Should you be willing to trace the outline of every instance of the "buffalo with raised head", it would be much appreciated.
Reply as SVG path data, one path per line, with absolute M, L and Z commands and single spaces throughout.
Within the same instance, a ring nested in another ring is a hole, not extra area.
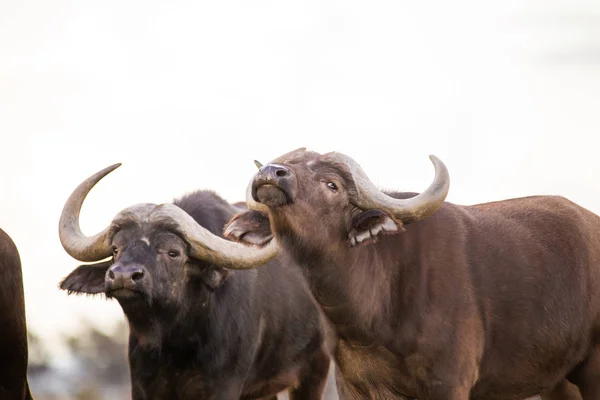
M 79 228 L 79 213 L 85 197 L 96 183 L 120 164 L 101 171 L 84 181 L 69 197 L 61 215 L 59 233 L 64 249 L 77 260 L 98 263 L 79 266 L 61 282 L 60 288 L 70 293 L 103 294 L 120 302 L 130 327 L 129 356 L 133 399 L 275 399 L 278 392 L 289 389 L 290 399 L 318 400 L 322 398 L 329 370 L 327 335 L 319 309 L 297 269 L 284 266 L 275 258 L 277 251 L 272 251 L 258 259 L 240 252 L 245 246 L 221 238 L 223 227 L 239 209 L 210 191 L 200 191 L 189 194 L 171 204 L 140 204 L 121 210 L 105 230 L 92 237 L 85 236 Z M 264 264 L 259 270 L 233 271 L 227 267 L 243 267 L 253 263 Z
M 32 399 L 27 378 L 28 356 L 27 327 L 26 320 L 22 272 L 20 256 L 17 248 L 11 237 L 0 228 L 0 400 L 27 400 Z
M 449 171 L 438 158 L 431 156 L 436 171 L 433 183 L 422 194 L 379 191 L 355 161 L 342 153 L 321 154 L 298 148 L 261 167 L 246 189 L 249 211 L 236 215 L 225 230 L 226 237 L 266 248 L 248 248 L 254 257 L 270 252 L 274 243 L 281 247 L 284 257 L 302 268 L 317 301 L 335 329 L 339 341 L 333 355 L 338 369 L 338 390 L 344 398 L 391 398 L 403 396 L 429 400 L 518 400 L 544 392 L 544 398 L 600 400 L 600 217 L 564 198 L 553 196 L 535 196 L 468 206 L 457 205 L 445 201 L 449 188 Z

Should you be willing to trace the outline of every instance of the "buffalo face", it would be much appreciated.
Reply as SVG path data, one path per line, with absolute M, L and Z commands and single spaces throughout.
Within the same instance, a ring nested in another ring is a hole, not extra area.
M 269 164 L 262 166 L 252 181 L 249 192 L 252 201 L 265 215 L 271 213 L 271 228 L 285 240 L 287 232 L 303 239 L 308 247 L 313 248 L 321 243 L 328 242 L 332 245 L 331 238 L 344 237 L 344 233 L 350 231 L 353 206 L 350 202 L 347 188 L 349 184 L 348 178 L 344 171 L 336 167 L 319 162 L 316 153 L 304 152 L 300 154 L 294 154 L 290 157 L 281 157 Z M 255 238 L 262 231 L 243 225 L 252 220 L 256 221 L 261 218 L 255 212 L 250 211 L 241 219 L 229 225 L 226 234 L 231 239 L 252 243 L 248 238 Z M 242 234 L 245 238 L 235 237 Z M 266 238 L 266 232 L 261 235 Z
M 352 246 L 375 241 L 379 235 L 401 233 L 403 224 L 420 220 L 434 213 L 443 203 L 449 189 L 449 177 L 444 164 L 437 158 L 431 157 L 436 169 L 435 180 L 426 191 L 419 195 L 406 199 L 393 198 L 377 189 L 354 160 L 340 153 L 319 154 L 302 148 L 286 154 L 261 167 L 247 189 L 247 202 L 250 209 L 270 215 L 273 231 L 285 240 L 287 234 L 296 242 L 301 241 L 309 248 L 313 249 L 345 243 Z M 229 226 L 228 237 L 240 241 L 245 240 L 236 233 L 248 232 L 250 227 L 243 224 L 241 219 Z
M 60 288 L 71 293 L 84 293 L 89 294 L 104 293 L 107 298 L 113 298 L 119 302 L 128 320 L 131 332 L 142 346 L 158 346 L 164 336 L 189 319 L 189 309 L 195 309 L 194 319 L 208 314 L 214 290 L 220 286 L 231 273 L 227 270 L 191 257 L 186 242 L 179 235 L 155 226 L 131 226 L 115 232 L 110 242 L 114 254 L 111 260 L 98 263 L 79 266 L 61 282 Z
M 117 299 L 127 313 L 134 306 L 137 312 L 143 308 L 150 312 L 154 308 L 175 311 L 185 306 L 187 291 L 194 290 L 194 299 L 206 304 L 212 291 L 221 284 L 228 274 L 227 270 L 190 257 L 187 243 L 177 234 L 152 226 L 143 227 L 133 226 L 115 232 L 110 242 L 114 254 L 111 260 L 96 264 L 79 266 L 61 282 L 60 288 L 69 292 L 93 294 L 104 293 L 107 297 Z
M 181 285 L 185 280 L 184 268 L 187 261 L 187 250 L 185 244 L 180 238 L 173 234 L 159 230 L 146 232 L 148 234 L 137 233 L 135 227 L 116 232 L 111 242 L 114 263 L 108 270 L 105 276 L 105 292 L 108 297 L 113 297 L 120 301 L 126 301 L 130 299 L 143 298 L 149 303 L 156 302 L 177 305 L 182 295 Z

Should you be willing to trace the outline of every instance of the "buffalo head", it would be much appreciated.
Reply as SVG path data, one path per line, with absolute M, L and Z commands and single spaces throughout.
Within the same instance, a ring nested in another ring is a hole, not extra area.
M 355 160 L 343 154 L 333 152 L 322 155 L 302 148 L 281 156 L 269 163 L 261 166 L 247 188 L 247 203 L 250 209 L 270 215 L 272 229 L 284 240 L 288 232 L 296 240 L 312 241 L 306 246 L 313 249 L 324 246 L 332 246 L 338 243 L 348 243 L 352 246 L 376 240 L 378 235 L 399 233 L 403 230 L 403 225 L 423 219 L 431 215 L 443 204 L 449 189 L 449 175 L 444 163 L 434 156 L 429 156 L 435 167 L 435 177 L 433 183 L 422 193 L 413 197 L 400 199 L 389 196 L 375 187 Z M 233 239 L 244 241 L 241 235 L 249 233 L 247 221 L 238 223 L 234 220 L 228 227 L 227 236 Z
M 152 321 L 144 320 L 150 316 L 176 317 L 177 313 L 197 304 L 203 306 L 210 298 L 210 294 L 229 274 L 228 269 L 244 269 L 261 265 L 275 257 L 279 251 L 275 241 L 261 249 L 251 248 L 222 238 L 197 223 L 190 215 L 174 204 L 155 204 L 145 203 L 132 206 L 120 211 L 102 232 L 89 237 L 82 233 L 79 224 L 79 215 L 84 199 L 95 184 L 120 165 L 116 164 L 98 172 L 79 185 L 68 199 L 63 209 L 59 225 L 59 235 L 62 245 L 69 255 L 81 261 L 96 262 L 79 266 L 61 282 L 60 288 L 71 293 L 104 294 L 118 300 L 130 321 L 139 328 Z

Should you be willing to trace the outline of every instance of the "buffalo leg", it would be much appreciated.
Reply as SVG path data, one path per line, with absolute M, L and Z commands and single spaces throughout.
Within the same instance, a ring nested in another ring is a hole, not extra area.
M 435 388 L 429 387 L 429 396 L 424 396 L 424 398 L 432 400 L 469 400 L 470 396 L 470 388 L 462 387 L 447 387 L 439 386 Z
M 327 353 L 322 349 L 315 354 L 310 363 L 310 365 L 306 374 L 298 387 L 289 391 L 289 400 L 321 400 L 325 389 L 329 372 L 330 359 Z
M 569 380 L 578 386 L 581 393 L 581 398 L 584 400 L 600 399 L 600 345 L 596 344 L 584 362 L 582 363 L 572 372 L 568 376 Z
M 541 394 L 541 400 L 582 400 L 578 387 L 572 384 L 565 379 L 560 382 L 553 388 Z
M 234 379 L 230 383 L 222 386 L 222 387 L 217 394 L 212 398 L 215 400 L 238 400 L 241 398 L 242 388 L 241 380 Z M 198 396 L 194 396 L 193 398 L 198 398 Z
M 351 394 L 347 384 L 342 374 L 337 365 L 335 365 L 335 379 L 337 392 L 340 400 L 350 400 L 353 398 Z

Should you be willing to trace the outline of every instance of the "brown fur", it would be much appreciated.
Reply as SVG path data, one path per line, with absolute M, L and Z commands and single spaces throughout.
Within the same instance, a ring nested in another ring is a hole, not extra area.
M 0 360 L 0 399 L 15 400 L 32 399 L 28 384 L 27 376 L 28 354 L 27 333 L 21 264 L 18 251 L 13 241 L 4 231 L 0 229 Z
M 285 255 L 302 267 L 315 297 L 336 329 L 339 341 L 335 356 L 339 372 L 338 390 L 347 398 L 387 399 L 403 396 L 429 400 L 517 400 L 542 393 L 550 399 L 578 395 L 566 379 L 578 386 L 584 400 L 600 399 L 600 292 L 600 217 L 561 197 L 537 196 L 469 206 L 445 203 L 431 217 L 404 226 L 397 220 L 399 230 L 382 232 L 354 246 L 349 242 L 355 229 L 370 229 L 383 222 L 379 213 L 370 225 L 359 214 L 370 211 L 357 209 L 352 203 L 353 182 L 342 166 L 323 163 L 318 153 L 302 152 L 272 162 L 289 170 L 277 181 L 261 187 L 261 171 L 254 179 L 254 197 L 269 206 L 270 229 L 285 251 Z M 231 238 L 243 241 L 244 229 L 256 226 L 260 213 L 251 211 L 234 217 L 228 229 Z M 286 203 L 277 203 L 277 197 L 265 191 L 279 191 L 285 194 Z M 395 198 L 413 197 L 414 193 L 388 193 Z

